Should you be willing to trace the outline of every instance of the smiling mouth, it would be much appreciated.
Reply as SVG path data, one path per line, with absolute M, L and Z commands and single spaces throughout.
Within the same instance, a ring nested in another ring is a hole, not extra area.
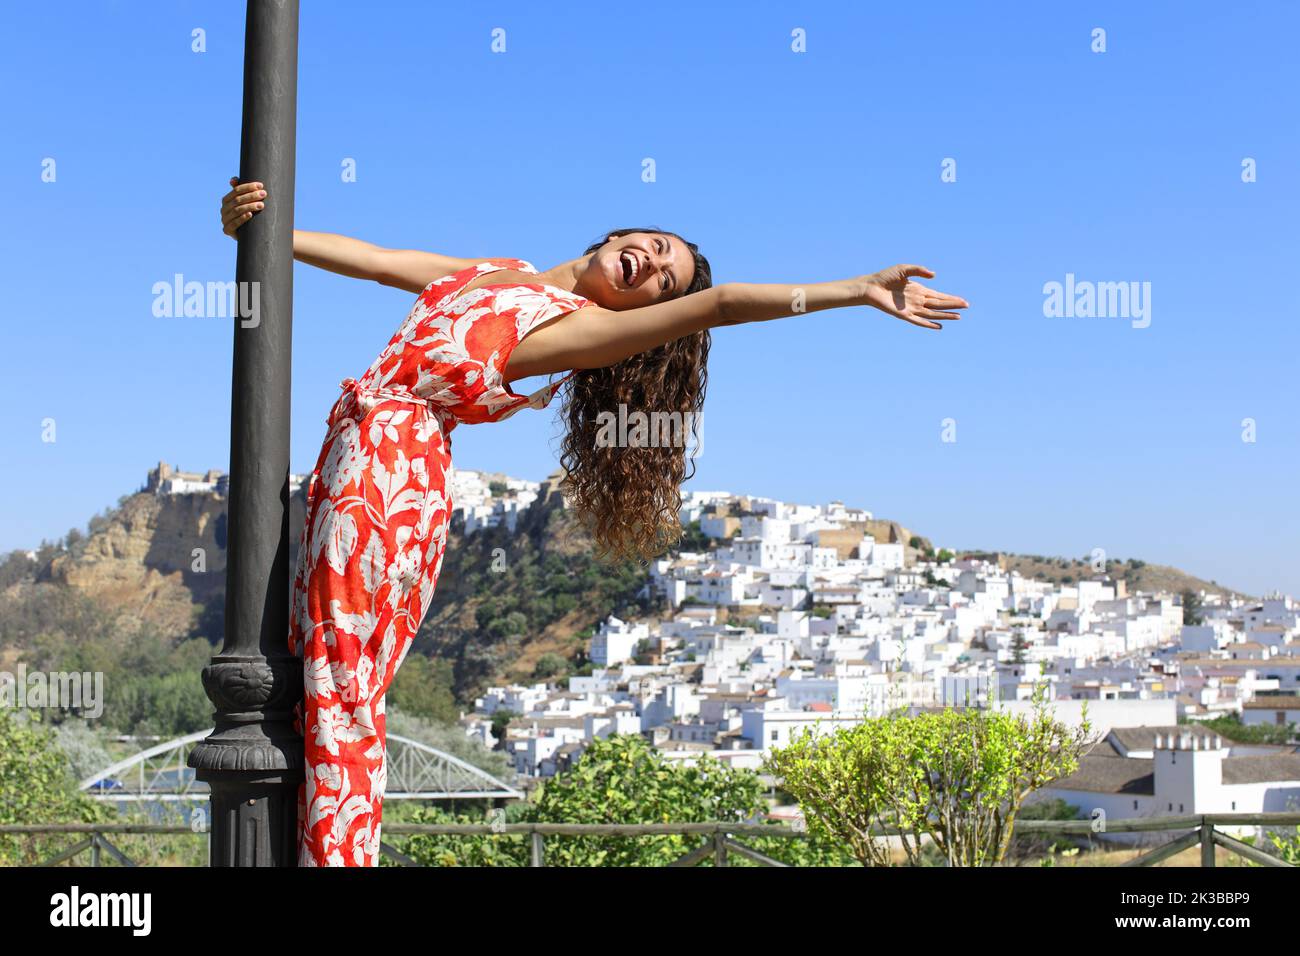
M 640 270 L 640 266 L 633 252 L 625 251 L 620 256 L 620 262 L 624 283 L 628 288 L 633 287 Z

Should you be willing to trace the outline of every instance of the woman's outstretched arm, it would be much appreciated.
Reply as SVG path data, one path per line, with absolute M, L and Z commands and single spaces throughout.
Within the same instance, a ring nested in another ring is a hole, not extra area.
M 293 230 L 294 259 L 319 268 L 354 278 L 369 280 L 418 294 L 432 282 L 483 260 L 451 257 L 423 251 L 391 249 L 341 235 Z M 264 185 L 257 182 L 240 183 L 232 176 L 232 188 L 223 199 L 221 212 L 224 232 L 236 239 L 238 229 L 265 206 L 267 195 Z
M 939 322 L 961 318 L 954 310 L 969 306 L 963 298 L 932 290 L 910 279 L 920 276 L 930 278 L 935 274 L 921 265 L 897 265 L 873 274 L 845 280 L 802 285 L 772 284 L 726 284 L 651 306 L 621 311 L 586 307 L 538 326 L 511 352 L 505 381 L 574 369 L 604 367 L 689 334 L 720 326 L 771 320 L 839 307 L 870 306 L 925 329 L 941 329 Z
M 433 281 L 461 270 L 483 260 L 462 259 L 416 250 L 389 249 L 357 239 L 335 234 L 293 230 L 294 259 L 319 268 L 354 278 L 370 280 L 413 293 L 420 293 Z

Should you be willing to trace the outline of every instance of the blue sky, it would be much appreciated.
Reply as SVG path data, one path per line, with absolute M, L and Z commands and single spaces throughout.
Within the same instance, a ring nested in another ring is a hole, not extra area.
M 1300 522 L 1293 502 L 1300 443 L 1295 407 L 1297 218 L 1297 8 L 1294 3 L 930 3 L 923 9 L 842 3 L 655 4 L 624 16 L 616 3 L 303 4 L 299 84 L 297 225 L 456 255 L 519 256 L 545 268 L 576 255 L 603 229 L 656 222 L 701 244 L 719 281 L 819 282 L 915 261 L 939 272 L 933 285 L 972 302 L 968 318 L 935 334 L 870 311 L 844 310 L 715 331 L 699 473 L 688 487 L 745 491 L 805 502 L 839 499 L 900 521 L 941 544 L 1080 556 L 1094 549 L 1173 565 L 1256 594 L 1277 587 L 1300 595 Z M 58 537 L 137 486 L 160 458 L 193 470 L 228 466 L 231 331 L 225 319 L 154 317 L 153 283 L 233 278 L 235 243 L 220 233 L 216 205 L 239 160 L 243 5 L 231 2 L 55 2 L 8 7 L 0 174 L 7 222 L 0 239 L 7 298 L 0 366 L 7 398 L 0 483 L 0 550 Z M 410 295 L 296 266 L 291 463 L 310 470 L 340 378 L 362 373 L 410 308 Z M 559 426 L 550 412 L 525 411 L 505 423 L 456 430 L 456 464 L 540 479 L 554 468 Z M 1151 320 L 1045 317 L 1043 285 L 1070 274 L 1083 281 L 1151 283 Z M 1256 160 L 1257 182 L 1242 183 L 1244 158 Z M 191 52 L 193 29 L 206 31 L 206 53 Z M 356 160 L 357 182 L 342 182 L 343 159 Z M 943 160 L 956 160 L 957 181 L 941 182 Z M 791 51 L 794 29 L 805 29 L 807 53 Z M 1094 28 L 1106 30 L 1106 52 L 1092 53 Z M 656 160 L 656 182 L 641 181 L 644 158 Z M 946 418 L 956 419 L 956 443 L 940 440 Z M 56 182 L 41 181 L 44 159 L 56 160 Z M 496 27 L 505 29 L 506 53 L 491 52 Z M 1256 421 L 1257 441 L 1241 441 L 1245 418 Z M 58 440 L 41 441 L 49 417 Z

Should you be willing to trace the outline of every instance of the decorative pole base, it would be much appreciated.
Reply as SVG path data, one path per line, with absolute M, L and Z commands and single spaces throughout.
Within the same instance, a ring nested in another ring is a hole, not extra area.
M 210 786 L 211 867 L 293 867 L 297 865 L 297 805 L 299 788 L 304 779 L 304 746 L 292 723 L 293 703 L 302 699 L 302 663 L 295 657 L 283 657 L 270 660 L 220 655 L 202 673 L 205 690 L 217 708 L 215 731 L 192 750 L 187 764 L 196 770 L 196 778 Z

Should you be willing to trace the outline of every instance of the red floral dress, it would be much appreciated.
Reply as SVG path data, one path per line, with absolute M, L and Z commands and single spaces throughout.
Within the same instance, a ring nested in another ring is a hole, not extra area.
M 308 485 L 306 518 L 293 585 L 289 644 L 303 662 L 306 693 L 295 718 L 305 742 L 306 778 L 299 799 L 299 865 L 377 865 L 386 774 L 384 696 L 431 603 L 443 558 L 449 517 L 450 433 L 457 424 L 504 420 L 524 406 L 543 408 L 570 373 L 528 396 L 516 395 L 501 375 L 515 346 L 538 324 L 591 304 L 587 299 L 547 284 L 510 282 L 461 291 L 476 276 L 505 269 L 536 274 L 534 267 L 520 260 L 496 258 L 430 283 L 384 350 L 360 380 L 348 379 L 327 420 L 328 432 Z

